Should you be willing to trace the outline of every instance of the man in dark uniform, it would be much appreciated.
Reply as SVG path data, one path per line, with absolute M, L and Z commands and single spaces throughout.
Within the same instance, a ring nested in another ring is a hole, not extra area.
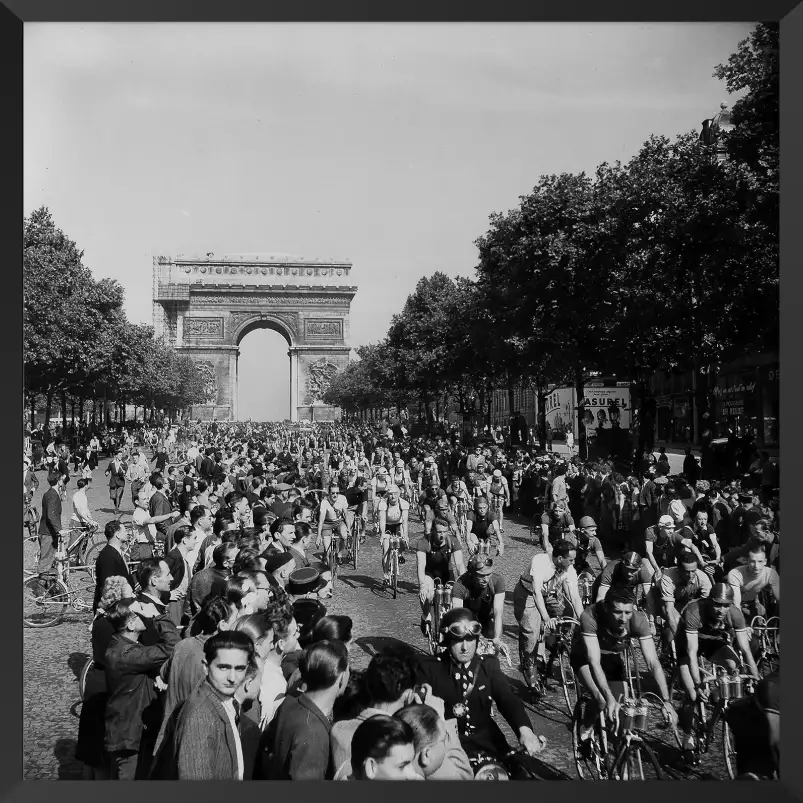
M 529 718 L 521 699 L 513 693 L 509 681 L 502 671 L 497 658 L 493 656 L 477 656 L 478 640 L 482 627 L 471 611 L 465 608 L 457 608 L 446 613 L 442 619 L 440 633 L 445 650 L 439 657 L 423 660 L 419 668 L 418 681 L 431 686 L 433 695 L 444 700 L 445 720 L 456 719 L 461 744 L 471 759 L 482 755 L 503 756 L 510 748 L 504 735 L 493 719 L 492 708 L 494 704 L 519 739 L 522 747 L 532 756 L 539 754 L 545 745 L 545 739 L 533 732 Z

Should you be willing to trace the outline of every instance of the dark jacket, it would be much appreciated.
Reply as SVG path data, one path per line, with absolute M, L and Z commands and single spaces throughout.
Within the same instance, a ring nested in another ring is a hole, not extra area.
M 149 502 L 149 513 L 151 517 L 155 517 L 165 515 L 172 512 L 172 508 L 163 491 L 157 491 L 152 496 Z M 154 525 L 158 533 L 162 535 L 163 539 L 166 538 L 167 529 L 170 523 L 169 518 Z
M 521 727 L 532 727 L 522 700 L 514 693 L 507 678 L 502 671 L 497 658 L 492 656 L 475 656 L 470 667 L 476 678 L 475 685 L 468 699 L 468 709 L 475 731 L 467 736 L 465 732 L 465 719 L 458 719 L 458 731 L 465 750 L 471 754 L 471 744 L 482 750 L 490 751 L 492 755 L 500 755 L 510 749 L 504 736 L 492 716 L 492 702 L 517 736 Z M 463 689 L 459 688 L 450 671 L 450 658 L 426 659 L 420 664 L 418 682 L 431 684 L 434 695 L 443 699 L 445 704 L 445 715 L 447 720 L 454 718 L 453 706 L 463 701 Z
M 114 462 L 112 459 L 106 471 L 109 476 L 109 487 L 112 489 L 125 486 L 125 480 L 127 469 L 127 463 L 120 461 L 118 470 L 114 471 Z
M 172 763 L 166 775 L 159 776 L 163 779 L 198 780 L 237 780 L 238 769 L 235 737 L 230 720 L 223 707 L 221 699 L 208 682 L 203 682 L 183 705 L 177 719 L 171 745 Z
M 173 579 L 171 582 L 170 589 L 172 591 L 178 588 L 183 580 L 186 570 L 186 562 L 184 557 L 177 546 L 166 554 L 164 559 L 168 566 Z
M 137 601 L 146 604 L 153 604 L 157 609 L 159 616 L 157 619 L 148 619 L 143 617 L 146 628 L 140 636 L 139 643 L 144 646 L 151 646 L 160 643 L 160 628 L 164 627 L 176 629 L 172 622 L 164 617 L 167 612 L 167 606 L 164 602 L 155 600 L 151 596 L 146 596 L 143 592 L 136 595 Z M 177 638 L 180 636 L 177 631 Z
M 109 697 L 106 707 L 106 727 L 105 746 L 108 751 L 139 750 L 145 728 L 157 732 L 161 722 L 154 680 L 161 666 L 170 655 L 178 639 L 175 629 L 164 628 L 161 632 L 162 639 L 159 644 L 147 647 L 133 641 L 118 633 L 113 637 L 104 659 Z
M 190 613 L 194 617 L 201 608 L 204 600 L 210 592 L 216 581 L 225 581 L 229 575 L 229 571 L 220 569 L 211 566 L 197 572 L 191 579 L 189 590 Z
M 273 721 L 263 736 L 260 758 L 263 764 L 262 771 L 270 780 L 331 780 L 334 774 L 330 756 L 330 740 L 331 722 L 305 693 L 297 697 L 286 697 Z
M 39 535 L 45 535 L 50 534 L 55 542 L 62 527 L 61 516 L 62 518 L 62 502 L 59 493 L 54 487 L 50 487 L 44 494 L 42 498 L 42 513 L 39 530 Z
M 113 576 L 122 576 L 127 578 L 130 585 L 133 588 L 135 584 L 134 580 L 124 560 L 121 555 L 111 544 L 107 544 L 100 552 L 96 561 L 95 567 L 96 581 L 96 587 L 93 605 L 93 610 L 96 610 L 99 603 L 104 584 L 107 578 Z

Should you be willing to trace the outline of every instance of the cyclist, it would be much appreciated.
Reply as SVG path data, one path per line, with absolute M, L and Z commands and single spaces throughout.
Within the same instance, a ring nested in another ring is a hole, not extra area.
M 425 534 L 429 534 L 432 529 L 432 525 L 436 518 L 440 518 L 448 522 L 452 534 L 459 538 L 457 524 L 454 516 L 451 511 L 446 493 L 436 483 L 428 486 L 421 502 L 424 515 L 424 526 Z
M 677 566 L 666 569 L 663 573 L 660 582 L 661 609 L 665 624 L 664 636 L 667 643 L 676 636 L 681 612 L 692 600 L 707 597 L 711 590 L 711 582 L 707 574 L 700 569 L 698 557 L 692 552 L 687 550 L 680 555 Z
M 752 674 L 758 678 L 758 671 L 750 649 L 745 619 L 740 609 L 734 603 L 734 591 L 727 583 L 716 583 L 707 598 L 691 600 L 681 613 L 675 641 L 681 682 L 686 693 L 680 716 L 680 725 L 683 733 L 682 746 L 684 752 L 693 750 L 695 745 L 692 730 L 695 703 L 698 693 L 706 700 L 708 686 L 701 681 L 698 657 L 704 657 L 716 665 L 724 667 L 731 673 L 739 667 L 739 657 L 736 648 Z
M 391 483 L 397 487 L 405 496 L 409 501 L 409 487 L 411 483 L 410 475 L 406 468 L 403 460 L 399 456 L 395 461 L 394 466 L 390 473 L 390 477 Z
M 482 635 L 493 642 L 497 648 L 502 644 L 503 622 L 503 613 L 505 598 L 505 581 L 502 575 L 493 571 L 493 559 L 476 556 L 468 561 L 467 570 L 455 583 L 452 590 L 452 608 L 464 607 L 471 610 L 482 627 Z
M 348 507 L 347 518 L 347 523 L 350 528 L 356 516 L 360 516 L 364 527 L 367 521 L 368 495 L 368 485 L 367 480 L 363 477 L 357 476 L 354 481 L 343 493 L 346 499 Z
M 401 498 L 400 489 L 395 485 L 390 485 L 385 499 L 380 499 L 378 507 L 379 523 L 379 531 L 381 535 L 382 561 L 384 580 L 386 584 L 390 581 L 388 557 L 391 536 L 399 536 L 404 549 L 409 547 L 408 529 L 409 507 L 409 502 Z M 400 562 L 404 561 L 400 557 Z
M 564 539 L 575 546 L 577 553 L 575 568 L 578 574 L 585 573 L 595 576 L 605 569 L 607 563 L 601 543 L 597 535 L 597 525 L 593 518 L 584 515 L 579 522 L 578 529 L 569 532 L 564 535 Z M 589 562 L 589 557 L 592 552 L 597 564 L 596 573 Z
M 420 627 L 423 635 L 426 637 L 431 627 L 431 608 L 434 597 L 435 579 L 440 579 L 443 584 L 450 582 L 465 573 L 464 559 L 461 545 L 450 531 L 450 525 L 448 521 L 439 518 L 434 520 L 432 533 L 419 539 L 416 545 L 417 559 L 417 573 L 419 585 L 419 598 L 422 610 Z
M 766 604 L 759 598 L 771 592 L 774 599 L 779 605 L 780 600 L 779 591 L 779 575 L 775 569 L 767 565 L 767 555 L 763 545 L 756 544 L 749 552 L 747 565 L 734 568 L 728 574 L 727 581 L 734 590 L 735 604 L 741 607 L 751 619 L 757 615 L 765 616 L 778 613 L 774 610 L 767 611 Z
M 477 496 L 477 489 L 484 475 L 486 462 L 482 447 L 478 445 L 474 448 L 473 453 L 466 458 L 466 471 L 468 479 L 472 486 L 472 494 Z
M 470 497 L 467 486 L 460 478 L 458 474 L 452 474 L 450 483 L 446 486 L 445 490 L 451 510 L 456 519 L 458 518 L 457 506 L 460 505 L 467 516 L 470 504 Z M 466 533 L 461 533 L 461 535 L 466 535 Z
M 464 749 L 470 758 L 488 754 L 492 757 L 504 756 L 510 749 L 506 739 L 493 717 L 494 707 L 502 715 L 528 754 L 535 756 L 542 751 L 546 743 L 544 737 L 535 735 L 523 703 L 514 693 L 495 656 L 477 655 L 477 648 L 481 627 L 470 610 L 460 608 L 448 612 L 443 618 L 440 630 L 443 643 L 446 648 L 440 656 L 423 661 L 420 667 L 418 679 L 420 683 L 430 685 L 433 695 L 444 700 L 445 720 L 456 719 L 459 738 Z
M 419 493 L 427 491 L 431 486 L 440 487 L 440 480 L 437 467 L 433 456 L 429 455 L 425 457 L 423 466 L 419 474 Z
M 561 498 L 553 502 L 551 510 L 545 511 L 541 517 L 542 542 L 546 551 L 550 551 L 554 544 L 563 538 L 565 532 L 573 533 L 575 529 L 574 521 L 568 509 L 567 502 Z
M 631 551 L 625 553 L 622 558 L 608 562 L 604 570 L 597 577 L 592 587 L 592 600 L 599 602 L 604 600 L 611 588 L 627 588 L 634 595 L 634 599 L 638 599 L 649 592 L 650 586 L 649 579 L 644 588 L 642 573 L 644 562 L 638 553 Z
M 570 652 L 570 663 L 579 681 L 590 693 L 591 699 L 585 708 L 583 719 L 578 728 L 582 751 L 600 712 L 604 711 L 609 723 L 616 723 L 619 705 L 610 684 L 625 679 L 624 665 L 621 657 L 630 639 L 638 640 L 645 663 L 656 682 L 668 716 L 672 722 L 676 721 L 676 713 L 669 703 L 670 698 L 665 676 L 659 661 L 646 616 L 635 608 L 633 593 L 627 587 L 612 588 L 603 601 L 588 607 L 580 617 L 580 627 L 575 631 Z
M 578 579 L 573 565 L 576 557 L 576 550 L 568 541 L 560 540 L 554 546 L 551 554 L 537 553 L 532 559 L 528 574 L 522 574 L 513 592 L 514 615 L 519 625 L 519 651 L 522 673 L 528 686 L 540 694 L 541 690 L 536 671 L 535 664 L 542 635 L 542 627 L 557 617 L 568 615 L 578 618 L 583 610 L 578 588 Z
M 468 549 L 471 554 L 478 552 L 480 543 L 496 546 L 500 557 L 505 551 L 498 519 L 490 512 L 488 503 L 486 499 L 480 497 L 475 499 L 473 512 L 469 513 L 467 517 L 469 529 L 466 539 Z
M 499 523 L 500 532 L 503 531 L 504 515 L 504 508 L 510 505 L 510 492 L 507 480 L 502 474 L 501 469 L 495 469 L 489 482 L 486 495 L 489 502 L 489 506 L 491 510 L 497 518 Z
M 346 497 L 340 494 L 336 481 L 329 484 L 328 496 L 322 498 L 319 509 L 318 532 L 316 543 L 318 549 L 323 542 L 324 555 L 329 548 L 333 535 L 337 531 L 338 539 L 336 548 L 338 564 L 348 533 L 348 528 L 346 516 L 349 507 Z
M 683 535 L 690 535 L 692 542 L 706 561 L 700 566 L 709 576 L 713 582 L 721 556 L 721 551 L 714 528 L 709 523 L 709 515 L 707 510 L 698 509 L 694 515 L 694 520 L 691 526 L 684 529 Z
M 378 533 L 378 505 L 380 500 L 385 497 L 391 484 L 387 469 L 380 465 L 371 481 L 372 497 L 372 508 L 375 526 Z

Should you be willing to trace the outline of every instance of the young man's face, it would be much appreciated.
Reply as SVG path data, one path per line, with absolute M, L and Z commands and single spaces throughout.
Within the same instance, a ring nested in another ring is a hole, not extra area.
M 248 664 L 248 654 L 242 649 L 221 649 L 209 664 L 204 657 L 202 662 L 210 685 L 221 695 L 228 698 L 233 697 L 245 678 Z
M 415 752 L 412 744 L 393 746 L 386 757 L 382 759 L 368 759 L 365 768 L 366 777 L 370 780 L 383 780 L 387 781 L 398 780 L 416 780 L 420 779 L 414 764 Z
M 155 589 L 159 592 L 166 592 L 170 591 L 170 584 L 173 578 L 167 563 L 164 561 L 160 561 L 159 567 L 160 569 L 158 573 L 153 575 L 152 582 Z
M 767 557 L 763 551 L 756 552 L 750 552 L 748 556 L 748 560 L 747 564 L 749 573 L 754 576 L 756 576 L 766 567 L 767 561 Z

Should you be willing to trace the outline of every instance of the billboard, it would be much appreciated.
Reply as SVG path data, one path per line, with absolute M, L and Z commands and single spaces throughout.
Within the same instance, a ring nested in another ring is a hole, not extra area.
M 585 387 L 584 392 L 583 406 L 585 407 L 585 420 L 595 428 L 610 429 L 615 422 L 622 430 L 630 430 L 631 424 L 630 389 L 621 387 Z

